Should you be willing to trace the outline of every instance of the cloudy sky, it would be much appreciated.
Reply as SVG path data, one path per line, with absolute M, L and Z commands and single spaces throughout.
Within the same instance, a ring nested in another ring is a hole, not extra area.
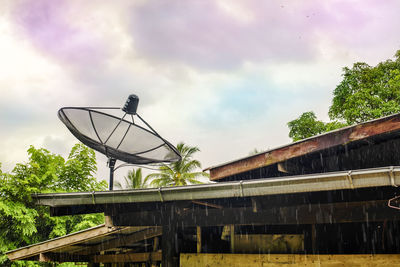
M 15 163 L 26 161 L 29 144 L 46 148 L 55 153 L 66 155 L 76 140 L 57 118 L 58 108 L 65 106 L 122 106 L 129 94 L 134 93 L 140 97 L 139 113 L 165 138 L 175 144 L 181 140 L 202 150 L 197 156 L 205 167 L 229 161 L 246 155 L 255 148 L 261 150 L 289 143 L 287 122 L 299 116 L 303 112 L 313 110 L 320 119 L 326 120 L 332 92 L 341 79 L 342 68 L 358 61 L 374 65 L 393 56 L 400 47 L 400 2 L 396 0 L 380 1 L 315 1 L 198 0 L 194 1 L 111 1 L 37 0 L 33 1 L 3 0 L 0 5 L 0 160 L 5 171 L 11 170 Z M 108 179 L 104 156 L 98 154 L 99 178 Z M 127 170 L 118 170 L 117 177 L 121 178 Z

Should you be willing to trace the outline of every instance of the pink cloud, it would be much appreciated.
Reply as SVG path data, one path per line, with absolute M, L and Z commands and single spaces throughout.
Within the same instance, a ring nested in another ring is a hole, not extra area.
M 390 38 L 390 45 L 400 41 L 400 27 L 392 28 L 393 24 L 400 26 L 398 16 L 393 12 L 400 10 L 399 2 L 391 2 L 386 6 L 379 1 L 310 1 L 304 2 L 282 1 L 245 1 L 246 9 L 251 15 L 251 20 L 244 22 L 239 20 L 225 12 L 213 1 L 209 0 L 190 2 L 176 1 L 147 1 L 142 5 L 131 10 L 131 32 L 137 51 L 144 56 L 159 60 L 183 62 L 194 66 L 208 68 L 230 68 L 239 66 L 247 61 L 257 62 L 292 61 L 312 60 L 319 56 L 318 39 L 322 37 L 343 46 L 350 51 L 368 48 L 372 50 L 378 50 L 382 45 L 384 39 Z
M 293 17 L 285 17 L 285 12 L 279 8 L 278 13 L 275 6 L 265 6 L 261 8 L 263 12 L 258 11 L 254 6 L 255 20 L 245 23 L 237 20 L 216 6 L 214 1 L 181 2 L 181 1 L 148 1 L 143 5 L 133 10 L 131 25 L 133 39 L 137 49 L 148 57 L 161 58 L 168 60 L 178 60 L 206 67 L 226 67 L 239 64 L 246 60 L 254 61 L 271 59 L 278 57 L 283 58 L 304 59 L 312 57 L 312 50 L 309 44 L 310 35 L 302 29 L 305 22 Z
M 80 13 L 71 6 L 69 1 L 34 0 L 36 1 L 21 1 L 17 3 L 14 9 L 13 15 L 21 32 L 32 42 L 34 46 L 42 52 L 68 63 L 87 64 L 93 64 L 97 63 L 104 57 L 105 47 L 93 32 L 92 32 L 71 24 L 76 19 L 73 14 Z

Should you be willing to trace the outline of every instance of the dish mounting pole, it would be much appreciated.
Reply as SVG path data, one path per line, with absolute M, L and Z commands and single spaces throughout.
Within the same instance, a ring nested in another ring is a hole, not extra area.
M 109 186 L 109 190 L 111 191 L 113 190 L 114 174 L 114 170 L 116 162 L 116 159 L 114 158 L 108 158 L 108 160 L 107 164 L 110 170 L 110 175 Z

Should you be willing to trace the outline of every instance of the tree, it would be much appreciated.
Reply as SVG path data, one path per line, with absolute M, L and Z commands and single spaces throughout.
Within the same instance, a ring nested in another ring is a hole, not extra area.
M 287 124 L 290 130 L 289 135 L 293 140 L 293 141 L 297 141 L 311 136 L 319 134 L 325 131 L 325 124 L 321 121 L 316 120 L 316 115 L 311 110 L 310 112 L 306 112 L 302 114 L 299 118 L 296 119 L 291 121 Z
M 180 186 L 189 184 L 199 184 L 203 182 L 196 180 L 201 177 L 210 177 L 207 173 L 201 171 L 197 172 L 194 170 L 202 168 L 199 161 L 193 159 L 193 154 L 200 151 L 198 147 L 194 147 L 188 146 L 181 142 L 177 145 L 177 149 L 181 155 L 182 159 L 176 162 L 169 165 L 164 165 L 159 168 L 159 173 L 154 173 L 147 176 L 147 178 L 152 179 L 151 185 L 159 187 L 166 186 Z
M 342 74 L 343 78 L 339 85 L 334 89 L 332 104 L 329 110 L 329 115 L 331 122 L 326 123 L 317 120 L 315 114 L 312 112 L 303 113 L 299 118 L 289 122 L 288 126 L 290 130 L 289 135 L 294 141 L 300 140 L 314 135 L 329 131 L 346 126 L 367 121 L 400 112 L 400 49 L 395 53 L 395 60 L 387 60 L 378 64 L 377 66 L 372 67 L 365 63 L 360 62 L 353 64 L 352 68 L 345 67 Z
M 336 121 L 325 123 L 321 121 L 317 120 L 316 116 L 314 112 L 310 111 L 304 113 L 298 118 L 289 122 L 288 126 L 290 130 L 289 135 L 293 141 L 297 141 L 316 135 L 339 128 L 346 126 L 347 124 Z
M 344 68 L 343 79 L 333 92 L 334 97 L 329 112 L 330 119 L 339 119 L 344 120 L 349 124 L 358 123 L 400 112 L 400 50 L 396 52 L 394 62 L 390 59 L 380 63 L 376 66 L 372 67 L 365 63 L 355 63 L 352 68 Z
M 11 173 L 4 173 L 0 171 L 0 266 L 6 266 L 10 264 L 3 252 L 77 231 L 100 224 L 104 222 L 104 214 L 98 214 L 56 217 L 50 217 L 47 207 L 35 205 L 31 194 L 39 193 L 85 191 L 105 190 L 107 186 L 106 181 L 98 182 L 93 175 L 97 169 L 95 155 L 92 150 L 81 144 L 77 144 L 73 147 L 67 160 L 44 149 L 37 149 L 32 146 L 28 149 L 29 161 L 24 164 L 17 164 Z
M 127 176 L 124 177 L 126 188 L 130 189 L 134 189 L 147 188 L 148 186 L 147 182 L 148 184 L 149 177 L 147 176 L 144 180 L 142 174 L 142 170 L 143 169 L 139 168 L 135 170 L 134 169 L 129 171 L 128 172 Z M 115 185 L 117 188 L 122 189 L 123 189 L 123 187 L 120 182 L 116 182 Z

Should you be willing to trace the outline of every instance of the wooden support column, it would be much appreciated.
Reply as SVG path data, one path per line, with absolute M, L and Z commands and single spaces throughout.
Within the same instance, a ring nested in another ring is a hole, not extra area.
M 231 253 L 235 253 L 235 226 L 233 225 L 229 225 L 230 229 L 230 241 Z
M 111 216 L 105 216 L 105 226 L 109 228 L 112 228 L 113 227 L 112 218 Z
M 202 242 L 201 237 L 202 237 L 201 234 L 201 227 L 199 226 L 196 227 L 197 233 L 197 253 L 201 253 Z
M 177 223 L 177 215 L 174 206 L 170 205 L 166 206 L 166 210 L 163 214 L 162 237 L 162 267 L 179 267 L 179 250 L 178 246 Z
M 316 226 L 315 224 L 311 224 L 311 239 L 312 249 L 312 253 L 315 254 L 317 253 L 317 247 Z
M 157 252 L 158 251 L 159 243 L 159 239 L 158 237 L 154 237 L 153 242 L 153 252 Z M 151 264 L 151 267 L 156 267 L 157 265 L 157 263 L 153 261 Z
M 179 255 L 177 245 L 178 245 L 177 234 L 177 230 L 175 225 L 171 224 L 172 225 L 164 225 L 162 231 L 163 229 L 162 242 L 162 266 L 169 267 L 179 267 Z

